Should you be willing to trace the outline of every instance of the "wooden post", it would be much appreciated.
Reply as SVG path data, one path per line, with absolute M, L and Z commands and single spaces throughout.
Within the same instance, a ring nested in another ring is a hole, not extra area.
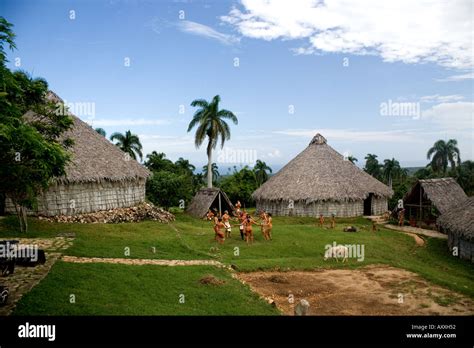
M 419 219 L 420 223 L 422 220 L 422 188 L 420 184 L 420 201 L 419 216 L 420 214 Z
M 221 206 L 221 194 L 219 191 L 218 195 L 219 205 L 219 213 L 222 217 Z

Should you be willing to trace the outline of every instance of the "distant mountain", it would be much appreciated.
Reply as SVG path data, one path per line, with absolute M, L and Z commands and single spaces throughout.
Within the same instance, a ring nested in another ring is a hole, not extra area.
M 408 167 L 402 168 L 407 170 L 407 174 L 411 176 L 412 175 L 417 171 L 421 169 L 426 168 L 422 166 L 420 167 Z

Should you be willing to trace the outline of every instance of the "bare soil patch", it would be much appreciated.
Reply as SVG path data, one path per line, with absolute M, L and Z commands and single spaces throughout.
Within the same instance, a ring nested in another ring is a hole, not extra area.
M 286 315 L 293 315 L 295 305 L 302 299 L 306 299 L 310 304 L 309 315 L 474 315 L 474 301 L 468 297 L 433 284 L 425 280 L 416 274 L 405 270 L 383 265 L 375 265 L 353 270 L 324 270 L 306 271 L 237 273 L 235 277 L 247 284 L 256 292 L 270 302 L 274 301 L 275 305 Z

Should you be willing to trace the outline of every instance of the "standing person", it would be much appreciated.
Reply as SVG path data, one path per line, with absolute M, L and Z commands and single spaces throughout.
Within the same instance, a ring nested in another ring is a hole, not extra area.
M 223 244 L 225 240 L 225 235 L 223 231 L 223 230 L 225 227 L 222 221 L 222 218 L 218 218 L 217 224 L 214 225 L 215 239 L 216 239 L 218 243 Z
M 267 219 L 267 215 L 265 211 L 263 210 L 262 210 L 259 215 L 259 219 L 256 221 L 262 221 L 261 225 L 261 231 L 262 235 L 266 241 L 267 240 L 268 240 L 267 234 L 266 223 Z
M 331 229 L 335 229 L 336 222 L 335 215 L 333 212 L 331 215 Z
M 251 214 L 246 214 L 245 220 L 244 221 L 244 225 L 245 239 L 247 243 L 248 244 L 252 244 L 254 240 L 253 230 L 252 228 L 252 224 L 258 224 L 255 220 L 254 221 L 250 215 Z
M 206 219 L 209 221 L 213 220 L 214 217 L 214 213 L 209 209 L 207 214 L 206 215 Z
M 239 200 L 238 200 L 235 205 L 235 212 L 238 217 L 240 216 L 241 210 L 241 204 Z
M 226 238 L 230 238 L 231 236 L 231 225 L 229 219 L 230 221 L 230 214 L 229 216 L 227 209 L 224 213 L 224 214 L 222 217 L 222 221 L 225 227 L 225 236 Z
M 323 228 L 324 224 L 324 218 L 323 214 L 320 214 L 319 219 L 319 227 L 322 228 Z
M 238 218 L 240 223 L 239 225 L 239 229 L 242 241 L 243 239 L 244 241 L 244 223 L 246 218 L 246 214 L 244 212 L 240 212 L 240 214 Z
M 405 210 L 403 207 L 398 213 L 398 221 L 399 219 L 398 224 L 399 226 L 403 226 L 404 224 L 404 220 Z
M 272 221 L 272 215 L 273 214 L 269 213 L 264 214 L 266 215 L 265 225 L 266 235 L 269 240 L 272 240 L 272 226 L 273 228 Z

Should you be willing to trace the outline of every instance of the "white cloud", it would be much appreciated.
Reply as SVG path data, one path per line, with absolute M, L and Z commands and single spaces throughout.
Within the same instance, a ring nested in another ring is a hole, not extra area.
M 162 125 L 169 124 L 171 121 L 160 119 L 157 120 L 151 119 L 138 118 L 140 119 L 90 119 L 86 120 L 87 123 L 95 127 L 102 126 L 100 127 L 117 126 L 139 126 L 158 125 Z
M 471 133 L 472 136 L 474 129 L 474 102 L 456 102 L 454 103 L 444 103 L 438 104 L 422 112 L 422 120 L 428 120 L 433 122 L 447 131 L 466 131 Z
M 421 63 L 432 62 L 448 68 L 468 69 L 473 66 L 472 45 L 472 0 L 451 1 L 447 0 L 421 0 L 417 1 L 407 0 L 382 1 L 378 0 L 340 0 L 322 1 L 310 0 L 290 1 L 268 0 L 242 0 L 241 5 L 232 9 L 226 16 L 222 16 L 221 20 L 234 26 L 243 35 L 251 38 L 267 40 L 281 39 L 285 40 L 304 39 L 308 42 L 302 47 L 292 50 L 297 54 L 310 54 L 320 52 L 349 53 L 358 55 L 375 54 L 380 55 L 384 61 L 390 62 Z
M 267 153 L 265 157 L 272 158 L 272 159 L 276 158 L 280 158 L 281 157 L 281 153 L 280 150 L 276 149 L 272 150 L 272 151 Z
M 463 100 L 465 98 L 461 95 L 448 95 L 442 96 L 444 95 L 435 94 L 437 95 L 423 96 L 420 99 L 420 101 L 426 103 L 445 103 L 450 102 Z
M 238 43 L 240 40 L 237 36 L 221 33 L 210 27 L 196 22 L 186 20 L 182 20 L 177 23 L 179 29 L 184 32 L 219 41 L 223 44 L 230 45 Z
M 467 72 L 469 73 L 453 75 L 443 79 L 436 79 L 436 81 L 441 82 L 449 82 L 454 81 L 454 82 L 458 81 L 462 81 L 472 79 L 474 79 L 474 72 Z
M 397 142 L 416 141 L 416 136 L 407 130 L 397 131 L 363 131 L 344 129 L 287 129 L 289 130 L 277 131 L 274 133 L 292 136 L 311 138 L 318 133 L 322 134 L 329 142 L 336 141 L 367 142 Z

